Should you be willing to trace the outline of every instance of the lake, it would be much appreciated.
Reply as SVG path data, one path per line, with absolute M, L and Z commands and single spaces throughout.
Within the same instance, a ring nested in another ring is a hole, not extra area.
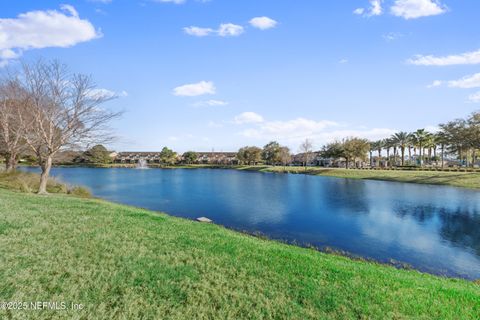
M 164 170 L 160 169 L 138 170 L 134 169 L 66 168 L 53 168 L 52 174 L 66 183 L 87 186 L 95 196 L 116 202 L 165 212 L 171 215 L 192 219 L 204 216 L 219 224 L 238 230 L 254 233 L 258 232 L 274 239 L 322 248 L 328 247 L 382 262 L 397 261 L 406 263 L 419 270 L 432 273 L 474 279 L 480 278 L 480 191 L 450 187 L 349 179 L 293 174 L 280 174 L 214 169 L 186 169 Z M 23 168 L 30 171 L 38 171 L 38 168 Z

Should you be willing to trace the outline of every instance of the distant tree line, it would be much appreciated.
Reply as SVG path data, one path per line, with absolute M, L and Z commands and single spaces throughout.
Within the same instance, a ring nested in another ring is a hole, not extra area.
M 70 72 L 66 66 L 56 61 L 47 61 L 39 60 L 33 63 L 25 63 L 15 70 L 5 70 L 0 78 L 0 154 L 5 160 L 5 167 L 8 172 L 16 169 L 20 156 L 27 157 L 38 164 L 41 170 L 39 193 L 46 193 L 46 185 L 54 158 L 69 150 L 86 150 L 77 157 L 81 162 L 106 164 L 112 162 L 111 152 L 101 145 L 112 140 L 108 124 L 122 113 L 110 111 L 102 106 L 114 97 L 98 89 L 90 76 Z M 307 139 L 302 142 L 296 155 L 292 154 L 290 149 L 273 140 L 261 148 L 254 146 L 246 146 L 238 150 L 236 157 L 240 164 L 251 165 L 261 164 L 286 166 L 293 163 L 307 167 L 313 164 L 319 164 L 317 159 L 326 159 L 342 163 L 346 167 L 364 167 L 369 162 L 369 167 L 434 166 L 444 167 L 447 161 L 455 160 L 461 166 L 476 166 L 480 147 L 480 112 L 475 112 L 463 119 L 456 119 L 439 125 L 439 130 L 433 133 L 421 128 L 413 132 L 398 132 L 385 139 L 370 141 L 357 137 L 350 137 L 329 143 L 314 152 L 312 140 Z M 160 153 L 159 160 L 162 165 L 173 165 L 179 163 L 192 164 L 203 161 L 195 151 L 187 151 L 181 156 L 165 146 Z
M 371 166 L 381 166 L 381 160 L 385 163 L 382 165 L 387 167 L 398 166 L 415 166 L 436 165 L 443 168 L 445 165 L 445 160 L 446 156 L 458 160 L 459 164 L 473 167 L 477 162 L 480 145 L 480 112 L 475 112 L 464 119 L 456 119 L 439 125 L 439 130 L 434 133 L 429 132 L 424 129 L 420 129 L 413 132 L 398 132 L 388 138 L 376 141 L 370 142 Z M 376 163 L 373 162 L 376 153 Z
M 439 130 L 433 133 L 423 129 L 419 129 L 414 132 L 398 132 L 387 138 L 375 141 L 371 141 L 357 137 L 350 137 L 332 142 L 325 145 L 319 150 L 314 153 L 312 140 L 307 139 L 301 143 L 298 154 L 294 157 L 287 147 L 282 147 L 278 142 L 273 141 L 264 146 L 263 149 L 253 146 L 244 147 L 239 150 L 237 157 L 241 163 L 250 165 L 261 163 L 272 165 L 289 164 L 293 162 L 306 166 L 312 163 L 315 158 L 342 161 L 345 167 L 352 167 L 364 166 L 369 162 L 370 167 L 391 167 L 414 166 L 423 167 L 427 165 L 444 167 L 447 155 L 450 160 L 456 160 L 459 165 L 472 167 L 477 163 L 480 146 L 480 112 L 475 112 L 464 119 L 457 119 L 439 125 Z

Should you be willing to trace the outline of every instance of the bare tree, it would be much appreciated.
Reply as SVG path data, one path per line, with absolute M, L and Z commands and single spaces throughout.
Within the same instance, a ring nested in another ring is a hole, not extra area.
M 305 171 L 307 167 L 307 166 L 312 160 L 314 155 L 313 152 L 313 143 L 310 139 L 306 139 L 300 146 L 300 148 L 301 158 L 305 167 Z
M 23 64 L 20 77 L 23 86 L 28 96 L 26 107 L 28 111 L 28 117 L 21 117 L 21 123 L 24 130 L 24 138 L 26 143 L 35 154 L 42 171 L 38 193 L 45 194 L 53 157 L 58 151 L 70 148 L 86 147 L 96 144 L 105 143 L 112 140 L 108 124 L 111 120 L 119 116 L 122 112 L 115 112 L 100 108 L 102 104 L 113 98 L 112 95 L 97 89 L 90 76 L 70 73 L 66 66 L 56 61 L 48 62 L 40 60 L 32 64 Z
M 20 115 L 25 112 L 24 104 L 26 97 L 25 92 L 21 88 L 19 84 L 14 77 L 9 76 L 2 80 L 0 86 L 0 152 L 5 158 L 6 172 L 15 171 L 20 154 L 26 150 L 23 138 L 23 126 L 20 125 Z

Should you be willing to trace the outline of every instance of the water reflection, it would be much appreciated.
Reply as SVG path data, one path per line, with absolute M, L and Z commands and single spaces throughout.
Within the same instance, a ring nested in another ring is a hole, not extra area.
M 220 224 L 237 229 L 264 233 L 274 238 L 319 246 L 328 246 L 382 261 L 393 259 L 405 262 L 423 271 L 480 279 L 480 192 L 457 188 L 374 181 L 342 179 L 300 175 L 269 174 L 228 170 L 147 170 L 68 168 L 54 168 L 53 173 L 69 183 L 87 185 L 95 195 L 109 200 L 166 212 L 174 215 L 190 218 L 205 216 Z
M 440 234 L 444 239 L 449 241 L 455 245 L 464 248 L 468 248 L 473 250 L 477 256 L 480 256 L 480 215 L 474 212 L 465 211 L 458 207 L 457 211 L 453 211 L 449 212 L 444 210 L 440 210 L 440 218 L 442 222 L 442 226 L 440 230 Z

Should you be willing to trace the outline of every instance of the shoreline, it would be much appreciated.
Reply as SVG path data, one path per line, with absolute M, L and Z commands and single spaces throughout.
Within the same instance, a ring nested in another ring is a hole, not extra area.
M 475 281 L 476 279 L 458 273 L 432 269 L 431 270 L 413 266 L 406 262 L 394 259 L 378 259 L 360 255 L 338 248 L 326 245 L 322 246 L 317 246 L 307 242 L 300 242 L 297 240 L 288 240 L 280 238 L 271 237 L 259 231 L 250 231 L 232 227 L 224 226 L 213 221 L 213 224 L 222 228 L 257 238 L 276 242 L 301 248 L 305 248 L 324 253 L 346 257 L 355 261 L 370 262 L 381 265 L 393 267 L 397 269 L 414 270 L 418 272 L 453 279 L 462 279 L 470 281 Z M 278 174 L 285 174 L 285 172 L 281 172 L 273 171 L 269 166 L 268 170 L 257 170 L 264 167 L 256 167 L 251 171 L 251 167 L 233 168 L 223 168 L 217 167 L 212 169 L 242 170 L 252 172 L 260 172 Z M 87 188 L 88 193 L 85 192 L 76 196 L 91 198 L 116 204 L 128 206 L 124 204 L 99 197 L 93 197 Z M 153 210 L 141 207 L 131 206 L 133 208 L 163 213 L 169 216 L 190 221 L 196 220 L 171 214 L 167 212 Z M 182 169 L 201 169 L 197 167 L 182 168 L 175 167 L 164 168 L 171 170 Z M 321 176 L 345 179 L 350 178 L 321 175 Z M 82 167 L 91 168 L 106 169 L 100 167 L 82 166 Z M 309 171 L 297 174 L 309 174 Z M 80 186 L 72 186 L 76 189 Z M 132 169 L 130 168 L 118 168 L 121 169 Z M 34 172 L 29 174 L 37 175 Z M 57 194 L 56 191 L 50 194 Z M 397 181 L 388 181 L 392 183 Z M 5 189 L 9 190 L 7 186 Z M 18 192 L 20 190 L 13 190 Z
M 392 170 L 368 169 L 348 169 L 340 168 L 308 167 L 305 171 L 305 167 L 287 166 L 269 166 L 259 165 L 255 166 L 239 165 L 184 165 L 170 166 L 150 165 L 149 168 L 156 169 L 165 169 L 169 170 L 180 169 L 219 169 L 234 170 L 288 174 L 302 174 L 343 178 L 366 180 L 385 181 L 409 183 L 429 185 L 439 185 L 457 187 L 474 190 L 480 190 L 480 171 L 469 172 L 464 169 L 455 169 L 459 171 L 440 171 L 431 169 L 413 170 L 396 169 Z M 111 164 L 107 165 L 57 165 L 53 167 L 76 168 L 127 168 L 132 169 L 136 168 L 136 164 Z
M 400 317 L 422 317 L 434 315 L 438 318 L 452 319 L 458 316 L 468 318 L 478 312 L 479 285 L 478 281 L 434 275 L 416 270 L 405 269 L 363 259 L 357 259 L 336 253 L 319 251 L 236 231 L 219 225 L 201 223 L 163 213 L 115 203 L 101 199 L 81 199 L 64 195 L 39 196 L 0 189 L 0 216 L 9 222 L 0 229 L 0 241 L 9 241 L 10 245 L 0 248 L 6 262 L 1 268 L 9 280 L 0 285 L 0 289 L 27 295 L 35 293 L 48 298 L 53 294 L 40 282 L 56 288 L 55 297 L 82 302 L 87 306 L 86 313 L 98 314 L 97 304 L 101 302 L 107 306 L 121 298 L 123 292 L 135 292 L 135 297 L 123 302 L 120 309 L 124 312 L 150 312 L 152 316 L 166 307 L 183 313 L 190 309 L 206 316 L 213 305 L 240 310 L 284 312 L 297 305 L 296 315 L 306 319 L 328 315 L 340 318 L 352 318 L 361 314 L 368 318 L 380 318 L 391 311 Z M 25 250 L 38 250 L 45 247 L 56 247 L 30 259 L 35 259 L 34 270 L 16 254 Z M 146 310 L 139 301 L 159 292 L 166 294 L 163 299 L 155 299 Z M 170 304 L 177 292 L 184 292 L 189 302 Z M 104 294 L 90 296 L 90 292 L 103 292 L 107 287 L 110 293 Z M 232 296 L 239 305 L 223 299 Z M 20 285 L 28 280 L 28 288 Z M 211 298 L 206 302 L 203 295 L 207 295 Z M 251 303 L 248 297 L 253 294 L 254 298 Z M 100 248 L 93 253 L 90 248 Z M 83 286 L 78 287 L 79 278 Z M 112 284 L 116 289 L 110 292 Z M 62 276 L 66 271 L 70 276 Z

